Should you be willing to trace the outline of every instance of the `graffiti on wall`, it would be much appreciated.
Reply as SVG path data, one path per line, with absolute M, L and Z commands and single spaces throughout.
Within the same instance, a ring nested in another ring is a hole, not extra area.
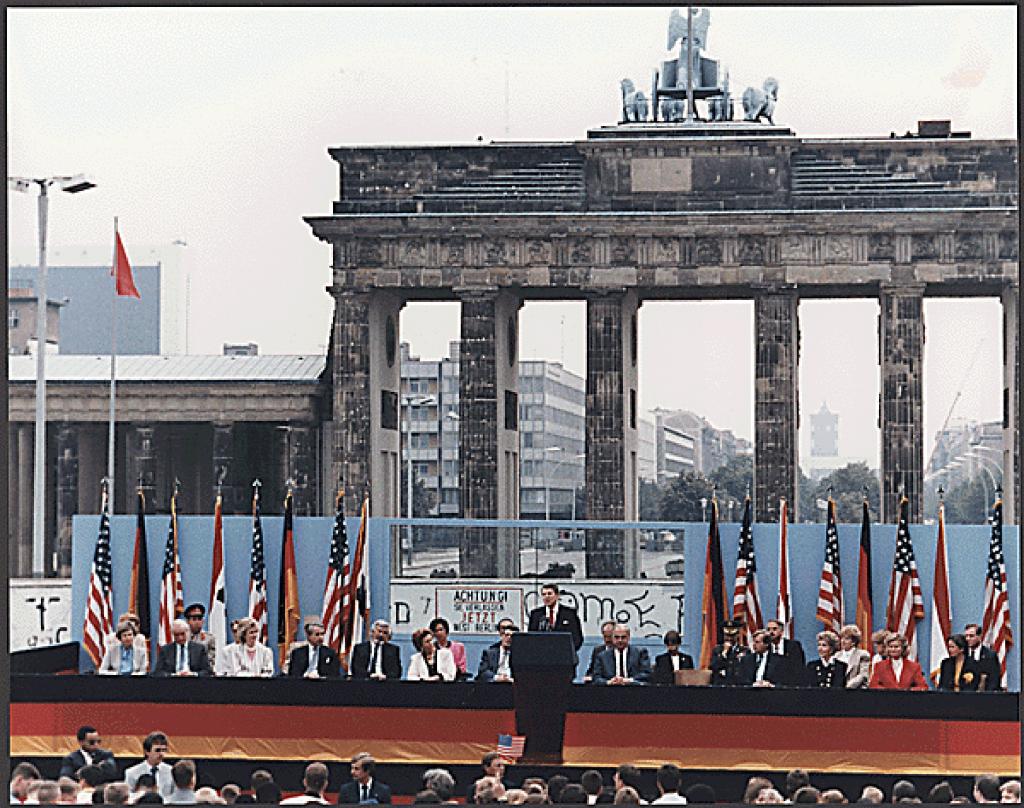
M 10 651 L 31 649 L 70 641 L 71 599 L 71 581 L 11 580 L 9 589 L 10 605 Z

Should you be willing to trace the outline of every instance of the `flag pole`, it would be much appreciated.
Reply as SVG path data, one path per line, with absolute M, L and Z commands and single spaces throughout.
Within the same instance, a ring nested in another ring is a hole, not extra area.
M 115 423 L 116 377 L 116 339 L 117 305 L 118 296 L 116 270 L 118 258 L 117 252 L 118 220 L 115 215 L 114 219 L 115 235 L 113 263 L 115 277 L 112 292 L 111 343 L 109 417 L 107 472 L 109 491 L 110 513 L 114 512 Z

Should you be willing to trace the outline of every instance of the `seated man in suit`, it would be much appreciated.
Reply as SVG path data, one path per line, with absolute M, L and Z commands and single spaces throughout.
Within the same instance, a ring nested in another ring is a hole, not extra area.
M 1002 689 L 1001 682 L 1002 677 L 1001 666 L 998 657 L 993 650 L 983 644 L 980 628 L 977 624 L 966 624 L 963 632 L 968 646 L 967 653 L 968 659 L 973 662 L 980 677 L 979 690 L 996 691 Z
M 111 781 L 116 779 L 117 771 L 114 756 L 111 751 L 100 748 L 101 739 L 97 730 L 89 724 L 79 727 L 76 735 L 80 748 L 70 753 L 62 759 L 59 777 L 68 777 L 76 780 L 78 770 L 87 765 L 95 765 L 100 767 Z
M 513 682 L 510 664 L 510 650 L 512 638 L 519 629 L 509 621 L 502 621 L 499 643 L 491 645 L 483 651 L 478 669 L 477 680 L 485 682 Z
M 596 659 L 600 653 L 613 647 L 612 636 L 615 624 L 614 620 L 607 620 L 602 623 L 600 627 L 603 643 L 595 646 L 592 650 L 588 667 L 583 677 L 583 682 L 588 683 L 592 681 L 596 664 Z
M 402 676 L 402 667 L 400 651 L 397 645 L 390 643 L 391 631 L 390 624 L 384 620 L 376 620 L 371 628 L 371 640 L 357 644 L 353 649 L 349 664 L 349 677 L 353 679 L 388 680 L 400 680 Z
M 350 770 L 352 781 L 343 785 L 338 792 L 338 804 L 363 804 L 372 803 L 391 804 L 391 791 L 390 787 L 374 778 L 375 760 L 366 752 L 355 755 L 352 759 Z
M 765 626 L 769 636 L 769 643 L 771 652 L 780 658 L 782 668 L 775 685 L 796 686 L 803 684 L 806 667 L 806 660 L 804 650 L 800 642 L 784 637 L 784 626 L 778 619 L 768 620 Z
M 613 648 L 602 652 L 598 657 L 593 681 L 598 684 L 619 685 L 649 683 L 651 676 L 651 666 L 646 649 L 638 649 L 630 645 L 630 630 L 625 624 L 616 624 L 613 631 Z
M 675 671 L 682 669 L 694 669 L 693 659 L 690 655 L 680 652 L 681 636 L 679 632 L 674 630 L 669 630 L 664 637 L 664 643 L 667 649 L 665 653 L 660 654 L 656 657 L 652 679 L 653 684 L 675 684 Z
M 305 629 L 307 643 L 296 648 L 291 652 L 288 669 L 288 676 L 295 678 L 335 678 L 339 676 L 340 668 L 338 656 L 332 648 L 324 645 L 325 629 L 320 621 L 306 622 Z
M 183 620 L 177 619 L 172 622 L 171 628 L 172 642 L 160 647 L 158 652 L 154 675 L 163 676 L 209 676 L 213 674 L 207 654 L 206 648 L 203 644 L 187 640 L 190 626 Z
M 780 684 L 784 684 L 785 664 L 782 657 L 772 652 L 769 642 L 770 638 L 767 630 L 759 630 L 753 633 L 752 651 L 741 658 L 737 664 L 735 674 L 735 684 L 758 687 L 774 687 Z
M 573 645 L 577 654 L 583 643 L 583 636 L 581 624 L 576 609 L 559 603 L 560 591 L 557 584 L 548 582 L 541 586 L 541 596 L 543 605 L 532 610 L 529 615 L 528 631 L 548 631 L 567 632 L 571 634 Z

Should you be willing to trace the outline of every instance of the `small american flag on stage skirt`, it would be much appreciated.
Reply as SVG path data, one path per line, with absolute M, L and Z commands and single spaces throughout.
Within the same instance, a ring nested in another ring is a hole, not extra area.
M 499 734 L 497 743 L 496 752 L 502 757 L 513 762 L 523 756 L 526 738 L 525 736 Z

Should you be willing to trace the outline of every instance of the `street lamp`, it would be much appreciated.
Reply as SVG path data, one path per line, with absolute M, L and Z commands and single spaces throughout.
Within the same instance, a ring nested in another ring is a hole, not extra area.
M 33 534 L 32 571 L 33 577 L 42 577 L 44 573 L 44 554 L 45 550 L 44 531 L 45 512 L 46 408 L 45 360 L 47 340 L 47 269 L 46 252 L 49 188 L 53 187 L 68 193 L 77 193 L 95 187 L 94 183 L 82 175 L 35 178 L 8 177 L 9 189 L 25 193 L 30 192 L 34 185 L 38 187 L 38 243 L 39 265 L 36 285 L 37 305 L 36 329 L 37 345 L 35 408 L 35 439 L 33 493 Z
M 408 457 L 407 462 L 407 518 L 413 518 L 413 493 L 412 438 L 411 423 L 412 407 L 426 406 L 436 404 L 437 400 L 435 396 L 429 395 L 421 395 L 417 396 L 403 396 L 402 401 L 407 408 L 406 427 Z
M 706 507 L 708 503 L 708 499 L 705 497 L 701 497 L 699 501 L 700 501 L 702 512 L 702 522 L 706 522 Z
M 550 510 L 550 479 L 547 471 L 547 464 L 545 460 L 544 472 L 545 494 L 545 520 L 549 522 L 551 517 Z M 562 465 L 572 460 L 584 458 L 586 454 L 580 453 L 556 461 L 552 468 L 552 476 L 554 476 L 554 472 Z M 576 487 L 574 482 L 572 490 L 571 505 L 571 520 L 576 521 Z M 565 448 L 558 446 L 553 447 L 545 447 L 544 452 L 565 452 Z

